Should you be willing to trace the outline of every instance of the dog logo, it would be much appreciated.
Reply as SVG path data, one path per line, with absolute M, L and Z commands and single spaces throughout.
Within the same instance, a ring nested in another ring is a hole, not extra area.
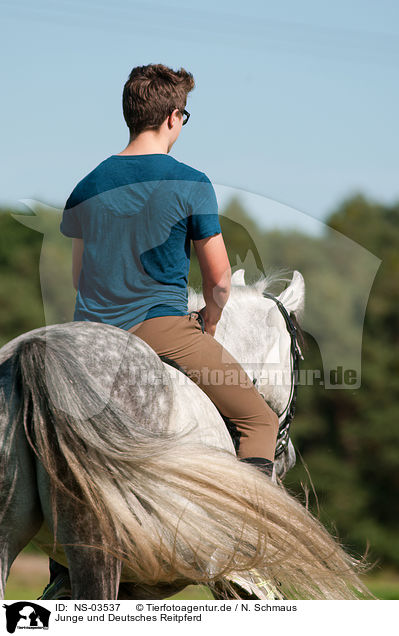
M 12 634 L 14 633 L 16 629 L 48 629 L 49 620 L 51 612 L 45 608 L 35 603 L 31 602 L 20 601 L 7 605 L 3 605 L 6 611 L 6 627 L 8 632 Z

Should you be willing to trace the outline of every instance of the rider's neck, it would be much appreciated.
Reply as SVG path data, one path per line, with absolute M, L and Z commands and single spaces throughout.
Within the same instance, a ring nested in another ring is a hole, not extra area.
M 173 144 L 173 142 L 168 135 L 158 133 L 160 132 L 148 130 L 149 131 L 144 131 L 132 140 L 129 143 L 125 149 L 117 155 L 135 155 L 158 154 L 168 154 Z

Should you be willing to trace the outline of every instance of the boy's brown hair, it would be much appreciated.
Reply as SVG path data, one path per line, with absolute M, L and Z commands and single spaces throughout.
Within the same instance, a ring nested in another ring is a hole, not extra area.
M 123 95 L 123 114 L 130 132 L 131 140 L 146 129 L 158 129 L 165 120 L 175 109 L 179 109 L 182 113 L 186 106 L 188 92 L 193 90 L 195 85 L 193 75 L 182 68 L 176 71 L 162 64 L 151 64 L 133 68 L 124 86 Z

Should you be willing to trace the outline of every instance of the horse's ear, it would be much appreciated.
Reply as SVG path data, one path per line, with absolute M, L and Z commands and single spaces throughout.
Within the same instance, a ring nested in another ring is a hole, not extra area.
M 303 317 L 304 308 L 305 286 L 304 280 L 302 275 L 298 270 L 294 270 L 291 282 L 285 290 L 277 297 L 289 312 L 294 312 L 297 317 Z
M 245 270 L 243 269 L 238 269 L 232 274 L 231 281 L 231 285 L 234 286 L 245 286 Z

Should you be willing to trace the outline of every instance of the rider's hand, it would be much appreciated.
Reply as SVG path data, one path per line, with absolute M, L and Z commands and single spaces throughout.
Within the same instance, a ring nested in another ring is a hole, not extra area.
M 217 324 L 220 319 L 221 312 L 216 315 L 211 316 L 209 310 L 205 305 L 199 312 L 203 318 L 205 331 L 214 337 L 215 333 Z

